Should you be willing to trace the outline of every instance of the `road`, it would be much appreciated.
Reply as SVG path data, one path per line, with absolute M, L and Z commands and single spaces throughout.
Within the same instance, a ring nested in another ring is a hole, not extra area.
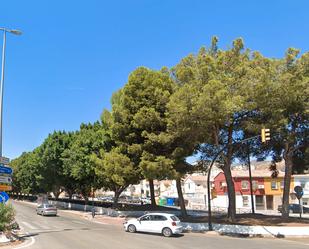
M 35 206 L 24 203 L 12 201 L 13 205 L 17 213 L 17 220 L 23 230 L 23 233 L 27 235 L 27 247 L 22 248 L 37 249 L 112 249 L 171 249 L 175 248 L 180 249 L 198 249 L 203 248 L 212 249 L 249 249 L 258 249 L 262 248 L 281 249 L 304 249 L 309 247 L 309 239 L 292 241 L 294 240 L 260 238 L 256 239 L 250 238 L 239 238 L 198 233 L 187 233 L 179 237 L 166 238 L 159 235 L 137 233 L 135 234 L 126 233 L 119 225 L 99 224 L 83 218 L 77 215 L 63 211 L 59 211 L 58 217 L 43 217 L 35 214 Z

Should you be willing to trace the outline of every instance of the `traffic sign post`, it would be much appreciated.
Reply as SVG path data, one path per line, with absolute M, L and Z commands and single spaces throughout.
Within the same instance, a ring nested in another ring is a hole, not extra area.
M 5 185 L 0 183 L 0 191 L 11 191 L 12 190 L 12 186 L 10 185 Z
M 300 219 L 302 216 L 303 208 L 301 204 L 301 199 L 304 193 L 303 190 L 304 189 L 300 186 L 295 186 L 294 188 L 295 194 L 298 200 L 299 200 L 300 214 Z
M 0 160 L 0 164 L 8 165 L 10 163 L 10 159 L 5 157 L 2 157 L 1 155 Z
M 1 176 L 0 174 L 0 184 L 3 183 L 7 184 L 11 184 L 12 182 L 12 178 L 7 176 Z
M 8 200 L 9 199 L 9 195 L 5 192 L 0 192 L 0 203 L 6 203 Z
M 2 164 L 0 164 L 0 174 L 7 174 L 11 175 L 13 173 L 13 169 Z

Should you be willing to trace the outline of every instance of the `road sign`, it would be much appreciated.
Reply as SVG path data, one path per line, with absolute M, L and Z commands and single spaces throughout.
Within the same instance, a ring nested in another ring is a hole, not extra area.
M 8 185 L 0 184 L 0 191 L 11 191 L 12 190 L 12 186 Z
M 295 194 L 298 199 L 301 199 L 304 193 L 303 192 L 303 188 L 300 186 L 295 186 L 294 188 Z
M 3 164 L 0 164 L 0 175 L 1 173 L 4 174 L 12 174 L 13 172 L 12 168 L 4 166 Z
M 9 195 L 5 192 L 0 192 L 0 202 L 3 202 L 4 203 L 8 201 L 9 197 Z
M 2 183 L 11 184 L 12 182 L 12 181 L 11 177 L 5 176 L 0 176 L 0 183 Z
M 8 165 L 10 163 L 10 159 L 5 157 L 0 157 L 0 164 Z

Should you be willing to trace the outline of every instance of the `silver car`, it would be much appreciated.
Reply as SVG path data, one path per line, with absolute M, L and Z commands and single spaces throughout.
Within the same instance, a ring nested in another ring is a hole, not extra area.
M 40 214 L 43 216 L 47 215 L 51 215 L 56 216 L 57 214 L 57 209 L 54 205 L 43 203 L 45 204 L 42 204 L 38 205 L 36 209 L 36 213 L 39 215 Z

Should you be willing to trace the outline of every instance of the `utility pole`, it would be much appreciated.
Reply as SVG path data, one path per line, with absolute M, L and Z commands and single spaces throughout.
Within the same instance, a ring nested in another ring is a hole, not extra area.
M 0 30 L 3 31 L 3 37 L 2 56 L 1 77 L 0 86 L 0 157 L 2 157 L 2 134 L 3 109 L 3 105 L 4 87 L 4 82 L 5 64 L 5 59 L 6 41 L 6 33 L 10 33 L 16 35 L 20 35 L 22 34 L 21 31 L 17 30 L 13 30 L 1 27 L 0 26 Z

